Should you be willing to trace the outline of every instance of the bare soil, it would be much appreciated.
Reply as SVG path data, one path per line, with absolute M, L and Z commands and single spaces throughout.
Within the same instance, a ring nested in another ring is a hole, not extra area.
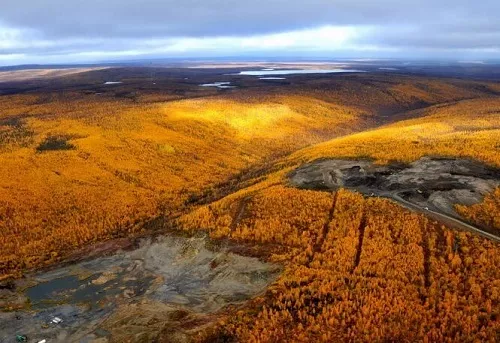
M 137 249 L 119 252 L 110 256 L 102 256 L 27 276 L 0 290 L 0 297 L 3 301 L 4 312 L 0 312 L 0 342 L 9 342 L 18 334 L 26 335 L 35 342 L 44 339 L 51 342 L 124 342 L 123 338 L 135 342 L 153 342 L 160 333 L 170 332 L 176 343 L 189 340 L 192 335 L 215 321 L 220 313 L 230 305 L 239 305 L 261 293 L 277 278 L 281 270 L 281 266 L 263 262 L 256 258 L 241 256 L 229 251 L 233 247 L 216 245 L 204 236 L 186 237 L 169 235 L 141 241 Z M 50 323 L 55 316 L 64 320 L 59 324 Z
M 387 197 L 416 209 L 440 213 L 444 215 L 462 219 L 455 210 L 455 204 L 471 205 L 481 202 L 486 194 L 492 191 L 500 185 L 500 170 L 483 164 L 479 162 L 466 159 L 436 158 L 426 157 L 407 165 L 400 163 L 394 163 L 387 165 L 376 165 L 372 162 L 367 160 L 347 160 L 331 159 L 319 160 L 302 166 L 289 174 L 289 180 L 292 185 L 300 188 L 322 190 L 335 190 L 341 188 L 351 189 L 368 196 L 376 196 Z

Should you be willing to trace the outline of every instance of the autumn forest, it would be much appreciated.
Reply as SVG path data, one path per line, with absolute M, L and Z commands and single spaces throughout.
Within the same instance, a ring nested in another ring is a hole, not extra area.
M 300 76 L 283 85 L 263 85 L 241 79 L 236 89 L 203 88 L 197 85 L 214 76 L 206 74 L 191 82 L 194 71 L 178 72 L 141 87 L 150 72 L 113 68 L 60 77 L 57 82 L 0 96 L 0 286 L 39 270 L 88 257 L 89 251 L 102 249 L 112 255 L 114 242 L 170 233 L 189 235 L 205 233 L 217 244 L 230 244 L 237 253 L 281 266 L 280 276 L 262 293 L 246 302 L 220 310 L 213 321 L 191 337 L 196 342 L 496 342 L 500 340 L 500 245 L 496 241 L 412 209 L 384 196 L 366 196 L 351 189 L 299 189 L 290 183 L 289 174 L 304 164 L 327 159 L 368 160 L 377 165 L 408 165 L 424 157 L 472 160 L 494 170 L 500 168 L 500 83 L 487 81 L 373 73 L 318 77 Z M 500 238 L 500 181 L 493 177 L 484 183 L 490 187 L 479 203 L 453 204 L 457 219 Z M 105 88 L 100 82 L 114 72 L 128 75 L 123 84 Z M 157 341 L 168 341 L 164 332 Z

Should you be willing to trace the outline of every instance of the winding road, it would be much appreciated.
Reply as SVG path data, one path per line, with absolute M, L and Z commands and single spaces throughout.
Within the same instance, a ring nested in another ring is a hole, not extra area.
M 422 213 L 429 217 L 442 223 L 461 230 L 473 232 L 478 234 L 484 237 L 500 243 L 500 236 L 490 233 L 484 230 L 474 226 L 458 218 L 426 208 L 410 202 L 401 197 L 400 194 L 406 191 L 398 191 L 396 192 L 387 192 L 376 194 L 378 196 L 391 199 L 397 202 L 402 206 L 408 209 L 413 211 Z
M 366 196 L 387 198 L 396 202 L 401 206 L 412 211 L 421 213 L 432 219 L 451 227 L 465 231 L 469 231 L 496 242 L 500 242 L 500 232 L 496 232 L 492 229 L 479 227 L 469 223 L 455 212 L 453 204 L 458 203 L 468 204 L 480 202 L 484 194 L 500 186 L 500 170 L 466 159 L 441 159 L 424 157 L 406 166 L 380 166 L 366 160 L 348 160 L 336 159 L 318 160 L 302 166 L 289 174 L 291 184 L 300 188 L 335 191 L 341 188 L 347 189 L 361 193 Z M 468 190 L 467 194 L 461 193 L 452 193 L 456 190 Z M 437 193 L 433 200 L 429 200 L 431 195 Z

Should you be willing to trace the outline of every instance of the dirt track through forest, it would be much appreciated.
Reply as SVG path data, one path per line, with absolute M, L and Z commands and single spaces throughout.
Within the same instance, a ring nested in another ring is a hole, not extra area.
M 409 210 L 421 213 L 448 226 L 476 233 L 493 240 L 500 241 L 500 235 L 491 228 L 484 228 L 468 223 L 457 214 L 454 204 L 470 205 L 481 202 L 486 195 L 500 185 L 500 170 L 474 161 L 465 159 L 422 158 L 408 165 L 396 164 L 384 166 L 378 166 L 367 160 L 339 160 L 333 159 L 316 161 L 302 166 L 289 174 L 290 183 L 299 188 L 334 191 L 343 188 L 354 190 L 368 196 L 390 198 Z

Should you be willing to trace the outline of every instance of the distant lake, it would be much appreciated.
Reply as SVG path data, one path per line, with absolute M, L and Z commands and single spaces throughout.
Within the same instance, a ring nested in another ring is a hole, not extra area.
M 287 78 L 281 77 L 261 77 L 258 79 L 263 80 L 284 80 Z
M 294 70 L 264 70 L 246 71 L 242 71 L 234 75 L 262 76 L 269 75 L 281 75 L 302 74 L 317 74 L 340 73 L 354 73 L 365 72 L 361 70 L 349 69 L 311 69 L 307 70 L 299 69 Z
M 120 84 L 123 82 L 117 81 L 108 81 L 103 84 L 105 85 L 111 85 Z
M 212 83 L 201 84 L 198 86 L 207 87 L 215 87 L 223 89 L 235 88 L 235 86 L 230 86 L 231 82 L 216 82 Z

